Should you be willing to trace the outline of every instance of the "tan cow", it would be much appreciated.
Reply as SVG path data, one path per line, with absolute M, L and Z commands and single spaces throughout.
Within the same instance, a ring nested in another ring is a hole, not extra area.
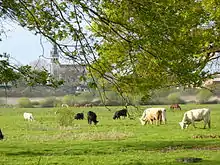
M 151 109 L 146 109 L 143 113 L 142 117 L 140 119 L 142 125 L 146 125 L 145 124 L 150 122 L 152 125 L 154 120 L 156 121 L 156 125 L 158 125 L 158 121 L 160 125 L 162 121 L 162 113 L 163 113 L 161 109 L 153 108 L 149 108 Z

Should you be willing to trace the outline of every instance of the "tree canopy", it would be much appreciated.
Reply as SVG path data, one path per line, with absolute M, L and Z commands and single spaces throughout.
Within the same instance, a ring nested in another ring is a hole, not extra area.
M 107 82 L 120 93 L 136 93 L 149 94 L 151 90 L 171 86 L 201 86 L 203 81 L 217 74 L 218 70 L 212 71 L 209 66 L 218 62 L 220 49 L 220 14 L 219 1 L 213 0 L 162 0 L 138 0 L 67 0 L 5 0 L 0 2 L 0 16 L 4 19 L 11 19 L 17 21 L 20 25 L 29 29 L 37 34 L 41 34 L 49 40 L 56 44 L 61 51 L 65 56 L 82 65 L 86 65 L 89 74 L 92 78 L 90 84 L 93 87 L 101 87 Z

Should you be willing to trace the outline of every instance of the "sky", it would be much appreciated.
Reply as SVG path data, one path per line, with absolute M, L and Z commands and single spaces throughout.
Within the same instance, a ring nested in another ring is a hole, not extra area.
M 42 43 L 44 48 L 44 51 L 43 51 L 42 47 L 40 43 L 40 36 L 38 35 L 34 35 L 34 33 L 27 30 L 13 23 L 6 23 L 8 24 L 4 25 L 4 30 L 7 30 L 6 36 L 4 35 L 0 37 L 4 40 L 0 42 L 0 54 L 4 53 L 5 52 L 11 56 L 15 63 L 22 65 L 29 64 L 34 61 L 39 59 L 39 56 L 43 54 L 43 52 L 44 52 L 44 56 L 48 57 L 50 56 L 50 52 L 52 48 L 52 44 L 48 41 L 46 39 L 42 39 Z

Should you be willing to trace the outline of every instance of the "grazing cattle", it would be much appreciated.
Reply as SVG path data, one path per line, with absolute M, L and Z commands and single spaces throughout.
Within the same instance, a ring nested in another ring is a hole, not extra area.
M 161 119 L 165 125 L 167 120 L 166 115 L 166 109 L 164 108 L 148 108 L 146 109 L 145 109 L 143 113 L 141 118 L 140 119 L 140 120 L 143 125 L 147 124 L 145 122 L 146 117 L 148 113 L 151 113 L 151 111 L 155 113 L 156 116 L 156 112 L 160 110 L 162 113 L 162 119 Z
M 74 118 L 74 119 L 79 120 L 83 120 L 84 118 L 84 114 L 82 113 L 77 113 Z
M 30 121 L 34 120 L 32 113 L 30 113 L 24 112 L 23 116 L 25 120 L 30 120 Z
M 158 121 L 161 125 L 162 120 L 163 112 L 161 108 L 149 108 L 147 109 L 143 112 L 141 119 L 140 117 L 140 120 L 142 125 L 144 125 L 149 122 L 152 124 L 153 124 L 153 121 L 156 120 L 156 125 L 158 125 Z
M 174 109 L 172 110 L 177 109 L 181 110 L 181 108 L 179 104 L 172 104 L 170 107 L 170 109 Z
M 0 128 L 0 140 L 4 139 L 4 134 L 3 136 L 2 132 Z
M 127 117 L 127 113 L 128 113 L 127 109 L 121 109 L 123 110 L 116 111 L 113 117 L 114 121 L 116 119 L 120 119 L 121 116 L 125 117 L 123 118 Z
M 210 109 L 206 108 L 201 108 L 203 109 L 193 109 L 186 112 L 184 114 L 182 121 L 180 122 L 179 123 L 182 129 L 183 129 L 187 128 L 191 123 L 195 129 L 195 121 L 202 121 L 203 119 L 204 123 L 204 128 L 205 130 L 207 123 L 209 128 L 210 128 Z
M 94 112 L 90 111 L 87 113 L 88 117 L 87 115 L 88 123 L 88 124 L 92 124 L 93 121 L 94 125 L 95 125 L 100 121 L 97 121 L 97 116 Z

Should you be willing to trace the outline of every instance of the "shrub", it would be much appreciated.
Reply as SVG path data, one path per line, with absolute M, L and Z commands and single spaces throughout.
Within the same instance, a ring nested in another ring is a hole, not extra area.
M 147 101 L 145 100 L 146 101 L 140 104 L 144 105 L 163 105 L 170 104 L 167 98 L 168 97 L 155 97 L 157 98 L 152 98 Z
M 33 107 L 31 102 L 29 98 L 25 97 L 21 97 L 23 98 L 18 99 L 18 106 L 21 108 L 32 108 Z
M 40 102 L 38 101 L 31 101 L 31 104 L 34 106 L 40 105 Z
M 172 93 L 168 95 L 167 99 L 168 99 L 170 104 L 184 103 L 184 102 L 182 99 L 181 101 L 180 94 L 179 92 L 174 92 L 176 93 Z
M 76 101 L 75 96 L 71 95 L 65 95 L 62 100 L 62 103 L 66 104 L 70 106 L 72 106 L 76 103 L 75 99 Z
M 88 92 L 84 92 L 80 94 L 76 97 L 75 98 L 76 103 L 82 104 L 86 104 L 92 102 L 93 98 L 95 97 L 92 93 Z
M 58 103 L 59 105 L 61 101 L 57 99 L 54 97 L 49 97 L 44 100 L 40 102 L 41 107 L 56 107 Z
M 64 127 L 71 126 L 73 125 L 74 113 L 73 111 L 67 108 L 62 108 L 57 111 L 57 116 L 58 122 L 60 126 L 66 126 Z
M 213 93 L 210 91 L 206 89 L 201 89 L 197 95 L 196 94 L 196 98 L 199 104 L 200 103 L 205 103 L 209 101 L 207 100 L 209 100 L 212 95 L 213 97 Z

